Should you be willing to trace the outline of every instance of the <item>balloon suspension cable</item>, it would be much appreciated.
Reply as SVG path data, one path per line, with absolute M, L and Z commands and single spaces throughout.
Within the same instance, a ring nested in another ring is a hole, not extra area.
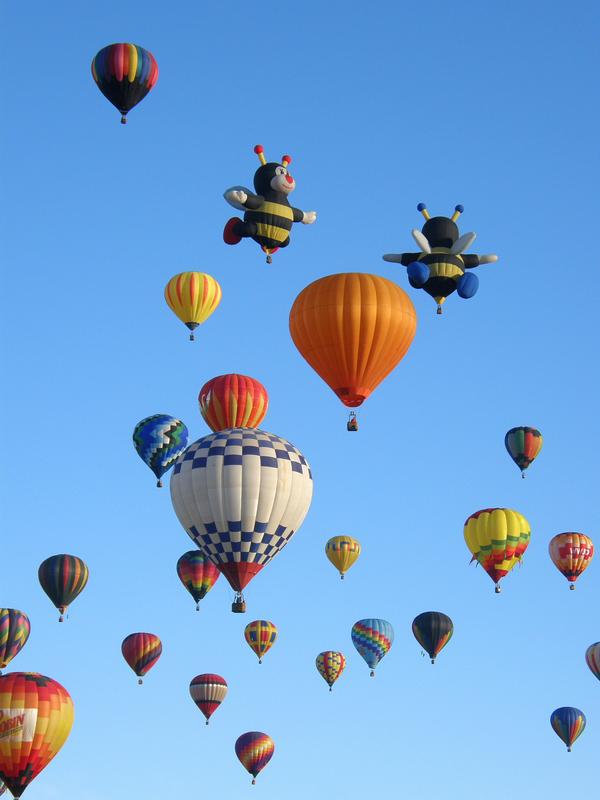
M 501 593 L 501 588 L 499 584 L 496 584 L 495 587 L 495 593 L 497 594 Z
M 121 119 L 121 124 L 125 125 L 127 123 L 127 119 L 125 114 L 122 114 Z
M 374 670 L 371 670 L 370 675 L 371 678 L 375 677 L 375 674 Z
M 193 342 L 194 340 L 195 342 L 195 337 L 193 333 L 190 333 L 189 337 L 189 341 Z
M 159 488 L 162 488 L 163 486 L 162 482 L 159 478 L 156 485 L 158 489 Z
M 138 680 L 138 685 L 142 685 L 143 683 L 143 679 L 140 677 Z

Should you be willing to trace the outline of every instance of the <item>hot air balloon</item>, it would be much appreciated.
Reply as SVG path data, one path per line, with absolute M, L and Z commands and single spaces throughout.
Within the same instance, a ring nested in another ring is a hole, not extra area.
M 300 526 L 310 506 L 313 484 L 309 465 L 301 452 L 283 438 L 257 429 L 232 428 L 205 436 L 191 445 L 178 459 L 171 478 L 171 497 L 175 511 L 183 527 L 226 577 L 236 594 L 232 609 L 237 614 L 246 610 L 242 592 L 251 579 L 286 545 Z
M 567 746 L 567 751 L 571 753 L 571 747 L 584 730 L 586 725 L 586 718 L 582 711 L 573 707 L 561 707 L 553 711 L 550 720 L 551 725 L 555 732 Z
M 86 586 L 89 574 L 87 565 L 78 557 L 66 554 L 60 554 L 50 557 L 42 562 L 38 570 L 39 581 L 43 589 L 60 613 L 59 622 L 63 622 L 64 616 L 67 609 Z
M 208 426 L 215 432 L 233 427 L 244 428 L 257 428 L 265 417 L 268 407 L 268 397 L 265 387 L 257 380 L 247 376 L 235 374 L 228 374 L 213 378 L 204 385 L 200 391 L 198 399 L 201 413 Z
M 246 641 L 258 658 L 259 664 L 262 663 L 262 657 L 271 649 L 277 638 L 278 632 L 276 627 L 272 622 L 265 620 L 255 620 L 245 627 L 244 634 Z
M 24 646 L 28 639 L 30 632 L 30 621 L 26 614 L 16 609 L 4 608 L 0 608 L 0 668 L 5 668 L 20 651 Z
M 247 771 L 253 776 L 252 784 L 256 783 L 256 777 L 268 763 L 272 757 L 275 749 L 274 742 L 267 734 L 259 732 L 247 732 L 239 737 L 235 744 L 235 751 L 238 758 Z
M 522 477 L 525 478 L 525 471 L 534 460 L 542 449 L 543 441 L 543 437 L 539 430 L 530 427 L 522 426 L 510 429 L 505 436 L 505 446 L 510 456 L 521 471 Z
M 133 442 L 138 454 L 156 476 L 158 488 L 162 487 L 161 477 L 174 463 L 187 446 L 188 440 L 188 429 L 182 421 L 166 414 L 156 414 L 140 421 L 136 426 L 133 433 Z
M 344 654 L 337 651 L 324 651 L 319 654 L 316 659 L 316 666 L 323 679 L 328 683 L 330 693 L 333 685 L 345 669 L 346 661 Z
M 451 638 L 454 630 L 452 620 L 446 615 L 440 612 L 425 612 L 420 614 L 413 620 L 412 629 L 414 636 L 429 656 L 433 665 L 435 663 L 435 659 Z
M 125 660 L 130 667 L 139 678 L 138 685 L 143 683 L 142 677 L 146 675 L 154 666 L 162 654 L 162 644 L 160 638 L 154 634 L 142 632 L 129 634 L 123 641 L 121 647 L 122 653 Z
M 220 303 L 222 295 L 221 286 L 214 278 L 206 273 L 192 271 L 178 274 L 171 278 L 167 284 L 164 291 L 165 299 L 169 307 L 191 332 L 189 336 L 190 341 L 194 341 L 195 337 L 193 331 L 210 317 Z
M 340 573 L 340 578 L 344 580 L 344 575 L 357 560 L 361 551 L 361 544 L 355 539 L 348 536 L 335 536 L 328 540 L 326 544 L 325 551 L 326 555 L 329 560 Z
M 585 656 L 586 662 L 590 670 L 599 681 L 600 679 L 600 642 L 596 642 L 587 648 Z
M 575 581 L 588 567 L 594 555 L 594 547 L 590 538 L 580 533 L 568 532 L 555 535 L 549 543 L 549 551 L 551 559 L 557 568 L 569 581 L 571 590 L 575 590 Z
M 181 581 L 196 602 L 196 610 L 199 611 L 199 603 L 213 587 L 217 580 L 220 574 L 217 568 L 204 553 L 198 550 L 192 550 L 185 553 L 180 557 L 177 563 L 177 573 Z
M 209 719 L 225 698 L 227 694 L 228 688 L 225 679 L 218 675 L 214 674 L 201 674 L 192 679 L 189 689 L 191 697 L 196 705 L 206 718 L 206 725 L 209 725 Z
M 283 155 L 281 164 L 274 162 L 266 162 L 263 145 L 256 145 L 254 151 L 261 163 L 254 176 L 255 195 L 248 187 L 234 186 L 224 192 L 224 198 L 233 207 L 244 212 L 244 220 L 234 216 L 227 222 L 223 232 L 223 240 L 230 245 L 238 244 L 242 238 L 250 238 L 259 244 L 266 255 L 268 264 L 272 263 L 272 254 L 280 248 L 288 247 L 290 240 L 290 233 L 294 221 L 312 225 L 316 219 L 316 212 L 312 211 L 305 212 L 290 205 L 287 197 L 295 188 L 295 181 L 287 170 L 292 158 L 288 155 Z
M 464 528 L 464 538 L 474 560 L 479 562 L 495 584 L 495 592 L 500 593 L 499 581 L 520 562 L 530 540 L 530 525 L 523 515 L 516 511 L 504 508 L 492 508 L 475 512 L 466 520 Z
M 13 672 L 0 677 L 0 778 L 15 798 L 19 798 L 27 787 L 58 753 L 69 735 L 74 720 L 74 709 L 72 699 L 64 687 L 56 681 L 37 673 Z
M 360 620 L 353 625 L 351 632 L 352 641 L 356 649 L 371 669 L 371 678 L 375 675 L 374 671 L 378 664 L 391 648 L 394 637 L 394 632 L 391 624 L 383 619 L 371 618 Z
M 127 113 L 145 97 L 155 85 L 158 79 L 158 65 L 153 55 L 142 47 L 128 43 L 119 43 L 107 46 L 100 50 L 92 61 L 91 68 L 94 80 L 102 93 L 121 113 L 121 123 L 125 125 Z
M 407 267 L 409 282 L 414 288 L 421 288 L 436 300 L 438 314 L 442 314 L 442 305 L 447 297 L 456 290 L 460 297 L 467 299 L 473 296 L 478 291 L 479 279 L 471 272 L 465 272 L 482 264 L 498 262 L 498 255 L 487 255 L 465 254 L 464 252 L 475 240 L 476 234 L 471 232 L 460 235 L 456 222 L 464 209 L 462 205 L 457 205 L 452 217 L 431 217 L 424 203 L 418 203 L 417 210 L 422 213 L 426 221 L 421 231 L 413 229 L 412 235 L 421 251 L 417 252 L 383 255 L 384 261 L 400 263 Z
M 299 352 L 346 406 L 353 408 L 361 405 L 370 394 L 404 357 L 414 337 L 416 329 L 416 313 L 410 298 L 400 287 L 383 277 L 360 273 L 342 273 L 321 278 L 303 289 L 292 305 L 289 322 L 291 336 Z

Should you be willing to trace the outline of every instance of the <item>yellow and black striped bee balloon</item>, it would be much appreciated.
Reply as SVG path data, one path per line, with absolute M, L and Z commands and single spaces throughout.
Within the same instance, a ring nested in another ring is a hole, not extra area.
M 239 243 L 242 238 L 250 238 L 259 244 L 267 256 L 267 263 L 271 263 L 274 252 L 289 245 L 291 228 L 294 222 L 312 224 L 316 219 L 316 212 L 312 211 L 305 212 L 290 205 L 287 197 L 295 188 L 295 181 L 287 169 L 292 159 L 289 155 L 283 155 L 281 163 L 266 161 L 263 145 L 256 145 L 254 151 L 258 156 L 261 163 L 254 176 L 254 186 L 256 194 L 242 186 L 233 186 L 224 193 L 224 197 L 230 205 L 245 212 L 243 220 L 237 217 L 231 218 L 224 227 L 223 238 L 226 243 L 232 245 Z
M 426 220 L 421 231 L 413 229 L 412 234 L 421 252 L 390 254 L 383 255 L 385 261 L 400 263 L 407 267 L 408 278 L 412 287 L 424 289 L 437 302 L 437 313 L 442 314 L 442 305 L 447 297 L 455 291 L 463 298 L 472 298 L 477 291 L 479 284 L 477 276 L 465 270 L 470 270 L 482 264 L 496 262 L 499 256 L 491 254 L 485 255 L 467 254 L 463 253 L 475 240 L 476 234 L 471 232 L 460 235 L 456 221 L 464 209 L 462 205 L 457 205 L 452 217 L 431 217 L 424 203 L 419 203 L 417 207 Z

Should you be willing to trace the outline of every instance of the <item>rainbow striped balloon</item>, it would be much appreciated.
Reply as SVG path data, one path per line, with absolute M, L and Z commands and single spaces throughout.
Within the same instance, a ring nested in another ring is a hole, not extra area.
M 139 678 L 138 684 L 143 684 L 142 677 L 156 664 L 162 653 L 162 644 L 160 638 L 154 634 L 142 632 L 129 634 L 123 641 L 121 648 L 124 659 Z
M 571 753 L 571 746 L 581 734 L 585 728 L 586 724 L 586 718 L 582 711 L 573 707 L 560 707 L 553 712 L 550 719 L 551 725 L 555 732 L 567 746 L 567 751 Z
M 235 751 L 238 758 L 245 768 L 253 777 L 252 784 L 256 782 L 256 777 L 268 763 L 273 755 L 275 747 L 273 740 L 267 734 L 260 732 L 247 732 L 239 737 L 235 744 Z
M 394 632 L 391 624 L 384 619 L 371 618 L 360 620 L 353 625 L 351 632 L 352 643 L 371 669 L 370 676 L 374 677 L 374 671 L 377 665 L 390 649 L 394 638 Z
M 323 678 L 327 683 L 329 687 L 329 691 L 332 691 L 332 687 L 335 682 L 340 676 L 345 669 L 346 661 L 344 654 L 337 651 L 324 651 L 319 654 L 316 659 L 316 665 L 317 669 Z
M 105 47 L 98 52 L 92 61 L 91 68 L 93 78 L 102 93 L 121 113 L 121 123 L 125 125 L 127 113 L 145 97 L 155 85 L 158 79 L 158 66 L 155 58 L 150 52 L 137 45 L 129 43 L 117 43 Z
M 42 588 L 60 613 L 59 622 L 63 622 L 66 610 L 83 590 L 88 582 L 89 571 L 87 566 L 83 560 L 75 556 L 67 554 L 59 554 L 50 557 L 42 562 L 38 570 L 38 577 Z
M 181 581 L 196 603 L 196 610 L 199 611 L 199 603 L 213 587 L 220 575 L 219 571 L 206 555 L 199 550 L 185 552 L 177 561 L 177 574 Z
M 202 416 L 213 432 L 220 431 L 229 428 L 258 428 L 265 417 L 268 407 L 268 395 L 264 386 L 257 380 L 248 376 L 237 374 L 226 374 L 211 379 L 201 388 L 198 399 Z
M 4 608 L 0 608 L 0 668 L 5 668 L 9 663 L 20 651 L 26 643 L 30 633 L 30 622 L 26 614 L 16 609 Z

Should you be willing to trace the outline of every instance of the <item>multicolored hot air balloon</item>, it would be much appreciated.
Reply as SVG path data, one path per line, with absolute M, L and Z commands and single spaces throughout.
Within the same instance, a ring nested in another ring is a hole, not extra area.
M 340 578 L 344 580 L 344 575 L 357 560 L 361 551 L 361 545 L 357 540 L 349 536 L 335 536 L 328 540 L 325 547 L 325 552 L 328 559 L 340 573 Z
M 461 205 L 456 205 L 452 217 L 437 216 L 432 218 L 424 203 L 418 203 L 417 210 L 422 214 L 426 221 L 421 231 L 413 229 L 412 233 L 420 252 L 389 254 L 382 256 L 385 261 L 399 263 L 406 266 L 410 285 L 422 289 L 437 302 L 437 314 L 442 314 L 442 305 L 447 297 L 457 290 L 459 297 L 467 299 L 473 297 L 478 290 L 479 282 L 478 277 L 469 271 L 482 264 L 498 262 L 498 255 L 487 255 L 465 254 L 464 252 L 475 240 L 476 234 L 472 232 L 466 233 L 461 236 L 456 221 L 465 208 Z
M 219 571 L 206 555 L 199 550 L 185 552 L 177 561 L 177 574 L 181 581 L 196 603 L 196 610 L 199 611 L 199 603 L 213 587 L 220 575 Z
M 142 677 L 146 675 L 149 671 L 156 664 L 162 653 L 162 644 L 160 638 L 154 634 L 142 632 L 129 634 L 123 641 L 121 647 L 122 653 L 125 660 L 130 667 L 139 678 L 138 685 L 143 683 Z
M 384 619 L 370 618 L 360 620 L 353 625 L 351 632 L 352 641 L 356 649 L 371 669 L 371 678 L 375 675 L 374 671 L 378 664 L 391 648 L 394 637 L 394 633 L 392 625 Z
M 599 681 L 600 679 L 600 642 L 596 642 L 588 647 L 585 654 L 585 660 L 590 670 Z
M 178 274 L 171 278 L 167 284 L 164 291 L 165 299 L 169 307 L 191 332 L 189 338 L 193 342 L 195 338 L 193 331 L 210 317 L 220 303 L 222 296 L 221 286 L 213 277 L 206 273 L 189 271 Z
M 571 590 L 575 590 L 575 582 L 590 564 L 594 554 L 594 547 L 591 539 L 584 534 L 571 532 L 554 535 L 549 544 L 549 554 L 556 567 L 569 581 Z
M 560 707 L 553 712 L 550 719 L 551 726 L 555 732 L 567 746 L 567 751 L 571 753 L 571 747 L 584 730 L 586 725 L 586 718 L 582 711 L 573 707 Z
M 235 751 L 238 758 L 247 771 L 253 776 L 252 784 L 256 783 L 256 777 L 268 763 L 273 755 L 275 747 L 273 740 L 267 734 L 260 732 L 247 732 L 239 737 L 235 744 Z
M 272 622 L 265 620 L 255 620 L 245 627 L 244 634 L 246 641 L 258 658 L 259 664 L 262 663 L 262 658 L 271 648 L 277 639 L 278 631 L 276 627 Z
M 27 787 L 58 753 L 69 735 L 74 720 L 74 709 L 72 699 L 64 687 L 56 681 L 37 673 L 13 672 L 0 677 L 0 778 L 15 798 L 19 798 Z
M 0 608 L 0 668 L 5 668 L 20 651 L 24 646 L 27 641 L 30 634 L 30 621 L 26 614 L 19 610 L 8 608 Z
M 67 609 L 86 586 L 89 575 L 88 567 L 80 558 L 66 554 L 57 554 L 43 561 L 38 570 L 39 581 L 43 589 L 60 613 L 59 622 L 63 622 L 65 613 Z
M 523 515 L 516 511 L 504 508 L 494 508 L 477 511 L 466 520 L 464 528 L 464 538 L 474 560 L 478 561 L 495 584 L 496 594 L 501 591 L 499 582 L 521 560 L 530 540 L 530 525 Z
M 332 687 L 336 680 L 340 677 L 346 666 L 346 660 L 343 653 L 336 651 L 324 651 L 319 654 L 316 659 L 316 665 L 317 669 L 323 678 L 328 684 L 330 693 L 332 691 Z
M 525 471 L 532 463 L 542 449 L 543 441 L 543 437 L 539 430 L 530 427 L 522 426 L 510 429 L 505 436 L 505 447 L 512 459 L 521 471 L 522 477 L 525 478 Z
M 452 620 L 447 615 L 440 612 L 425 612 L 418 615 L 413 621 L 412 626 L 412 630 L 415 637 L 424 650 L 428 653 L 432 664 L 435 664 L 435 659 L 439 653 L 446 645 L 452 637 L 454 629 Z
M 156 414 L 140 421 L 136 426 L 133 433 L 133 440 L 135 448 L 138 454 L 156 476 L 158 488 L 162 487 L 161 477 L 168 471 L 188 445 L 188 429 L 182 421 L 166 414 Z
M 417 319 L 415 309 L 409 297 L 399 286 L 383 277 L 361 273 L 342 273 L 321 278 L 303 289 L 294 302 L 290 314 L 289 323 L 291 336 L 301 355 L 334 392 L 345 406 L 353 408 L 361 405 L 371 393 L 396 366 L 406 354 L 415 335 Z
M 246 610 L 242 592 L 252 578 L 282 550 L 299 528 L 308 511 L 312 497 L 313 483 L 309 465 L 300 451 L 284 439 L 258 429 L 232 428 L 206 436 L 192 444 L 178 459 L 171 477 L 171 497 L 175 511 L 182 526 L 225 576 L 237 595 L 231 609 L 238 614 Z
M 192 679 L 189 688 L 190 694 L 194 702 L 206 718 L 206 725 L 209 725 L 209 720 L 212 715 L 220 705 L 227 695 L 228 687 L 227 683 L 223 677 L 215 674 L 201 674 Z
M 250 238 L 259 244 L 266 255 L 268 264 L 272 263 L 272 254 L 280 248 L 288 247 L 290 240 L 290 233 L 294 221 L 312 225 L 316 219 L 316 212 L 312 211 L 305 212 L 290 205 L 287 197 L 295 188 L 295 181 L 289 173 L 287 168 L 291 162 L 290 155 L 283 155 L 281 164 L 274 162 L 266 162 L 263 145 L 256 145 L 254 151 L 261 163 L 254 176 L 254 186 L 256 194 L 246 187 L 234 186 L 224 192 L 224 198 L 233 207 L 244 212 L 244 220 L 234 216 L 227 222 L 223 232 L 223 238 L 226 244 L 236 245 L 244 238 Z
M 153 55 L 142 47 L 128 43 L 116 43 L 103 48 L 97 53 L 92 62 L 91 67 L 93 78 L 102 93 L 121 113 L 121 123 L 125 125 L 128 112 L 143 99 L 155 85 L 158 79 L 158 65 Z
M 235 427 L 240 428 L 257 428 L 264 419 L 268 408 L 268 395 L 265 388 L 258 380 L 244 375 L 234 374 L 226 374 L 211 379 L 201 388 L 198 399 L 202 416 L 213 432 Z

